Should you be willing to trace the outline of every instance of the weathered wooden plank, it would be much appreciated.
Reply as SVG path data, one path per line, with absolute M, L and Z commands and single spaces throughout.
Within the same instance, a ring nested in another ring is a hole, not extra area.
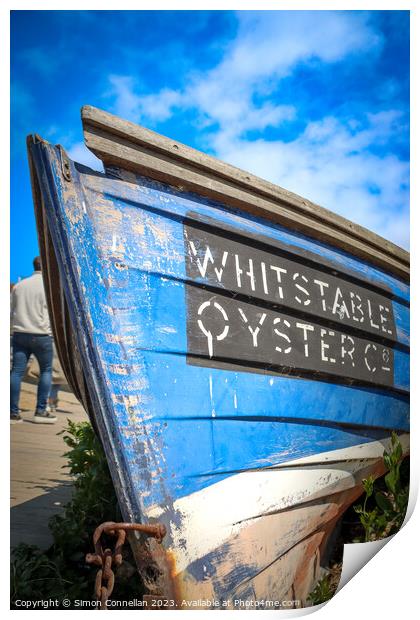
M 10 473 L 11 485 L 11 548 L 20 543 L 33 544 L 45 549 L 53 542 L 48 526 L 49 519 L 54 515 L 61 512 L 66 502 L 70 500 L 72 491 L 72 481 L 67 470 L 63 468 L 65 461 L 63 457 L 66 447 L 59 432 L 67 426 L 69 416 L 74 423 L 86 420 L 87 416 L 73 394 L 61 391 L 59 396 L 60 404 L 57 423 L 53 425 L 40 425 L 32 423 L 33 413 L 35 411 L 37 386 L 23 381 L 20 402 L 24 423 L 11 426 L 10 432 L 11 446 L 11 469 Z
M 179 143 L 90 106 L 86 106 L 81 110 L 86 144 L 108 167 L 114 165 L 141 173 L 155 179 L 183 187 L 226 204 L 274 221 L 345 250 L 407 279 L 409 275 L 409 254 L 401 248 L 356 224 L 292 193 Z

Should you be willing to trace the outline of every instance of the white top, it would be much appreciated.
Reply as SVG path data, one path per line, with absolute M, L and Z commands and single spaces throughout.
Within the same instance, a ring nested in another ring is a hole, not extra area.
M 12 331 L 16 332 L 36 334 L 47 334 L 51 335 L 51 329 L 42 275 L 40 271 L 36 271 L 29 277 L 24 279 L 16 284 L 12 290 L 11 305 Z

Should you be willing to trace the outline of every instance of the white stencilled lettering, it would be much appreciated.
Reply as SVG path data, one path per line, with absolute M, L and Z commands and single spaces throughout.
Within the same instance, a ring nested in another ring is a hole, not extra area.
M 258 346 L 258 342 L 257 338 L 260 331 L 260 329 L 264 322 L 266 317 L 266 313 L 262 313 L 258 322 L 258 326 L 253 329 L 250 324 L 242 308 L 239 307 L 238 310 L 241 317 L 244 322 L 247 326 L 252 336 L 253 346 L 256 347 Z
M 198 257 L 198 252 L 193 241 L 189 239 L 189 244 L 193 255 L 196 259 L 197 268 L 204 279 L 206 276 L 209 263 L 213 265 L 216 276 L 219 282 L 221 282 L 224 268 L 225 268 L 229 252 L 224 251 L 221 261 L 221 267 L 215 267 L 215 260 L 209 247 L 207 245 L 204 257 L 203 262 Z
M 369 299 L 367 299 L 368 309 L 370 325 L 374 328 L 379 330 L 379 325 L 374 323 L 373 318 L 373 316 L 371 302 Z
M 387 334 L 392 335 L 392 330 L 389 330 L 386 326 L 387 322 L 388 324 L 390 319 L 389 320 L 390 311 L 389 307 L 383 306 L 384 305 L 379 305 L 380 318 L 382 331 Z
M 263 284 L 263 289 L 265 294 L 268 295 L 267 276 L 266 270 L 266 266 L 264 262 L 261 262 L 261 268 Z
M 251 259 L 249 259 L 249 269 L 246 273 L 248 276 L 250 280 L 250 283 L 252 291 L 255 291 L 255 278 L 254 273 L 253 260 Z
M 335 332 L 331 330 L 328 330 L 321 328 L 321 359 L 324 361 L 332 363 L 336 363 L 336 359 L 331 357 L 331 358 L 326 355 L 325 356 L 325 351 L 329 349 L 330 345 L 326 343 L 324 339 L 327 335 L 331 336 L 335 336 Z
M 339 287 L 337 287 L 333 307 L 332 314 L 338 314 L 341 320 L 343 319 L 345 314 L 350 320 L 350 315 L 348 310 L 343 296 Z
M 382 360 L 384 365 L 381 367 L 383 371 L 390 372 L 391 370 L 390 366 L 390 362 L 391 356 L 390 351 L 388 348 L 384 347 L 382 351 Z
M 197 312 L 198 316 L 202 317 L 203 311 L 212 306 L 221 313 L 226 323 L 228 320 L 228 316 L 225 310 L 218 302 L 214 302 L 206 301 L 201 304 Z M 205 327 L 201 318 L 197 320 L 197 322 L 200 329 L 207 338 L 208 346 L 209 357 L 212 358 L 213 356 L 213 340 L 214 336 L 212 332 Z M 229 326 L 227 323 L 221 333 L 216 336 L 216 340 L 220 341 L 224 339 L 228 334 L 229 330 Z
M 320 289 L 322 307 L 324 312 L 327 310 L 325 296 L 324 292 L 324 288 L 329 288 L 329 284 L 324 282 L 320 280 L 314 279 L 314 283 L 318 285 Z
M 367 368 L 372 374 L 376 372 L 377 369 L 376 366 L 371 365 L 371 364 L 375 363 L 371 360 L 371 363 L 370 362 L 369 364 L 368 353 L 371 348 L 375 353 L 377 350 L 377 346 L 373 343 L 368 343 L 365 348 L 364 355 L 365 364 Z
M 362 307 L 362 300 L 360 296 L 352 291 L 350 291 L 350 299 L 352 315 L 352 319 L 356 322 L 364 323 L 364 313 Z M 355 311 L 358 310 L 359 314 L 359 318 L 357 318 Z M 356 305 L 355 301 L 356 297 L 358 301 Z
M 301 329 L 303 330 L 304 336 L 304 351 L 305 357 L 309 357 L 308 332 L 309 331 L 313 332 L 315 328 L 314 327 L 314 326 L 308 324 L 304 324 L 296 322 L 296 328 Z
M 243 272 L 243 271 L 240 267 L 239 262 L 239 258 L 237 254 L 235 254 L 235 261 L 236 273 L 237 283 L 238 287 L 241 287 L 241 276 Z
M 305 283 L 306 284 L 308 283 L 308 279 L 304 275 L 299 273 L 300 272 L 296 272 L 293 276 L 293 280 L 297 289 L 302 292 L 307 296 L 307 299 L 303 300 L 295 294 L 295 299 L 299 304 L 303 304 L 305 306 L 309 305 L 311 302 L 310 295 L 307 289 L 306 289 L 301 285 L 296 283 L 297 278 L 301 278 Z
M 289 321 L 285 319 L 282 320 L 280 317 L 276 317 L 273 322 L 273 325 L 276 325 L 282 323 L 288 328 L 292 327 L 291 326 Z M 274 328 L 274 332 L 288 343 L 291 345 L 291 341 L 288 335 L 282 332 L 281 332 L 276 328 Z M 276 345 L 275 350 L 281 353 L 287 354 L 291 352 L 292 348 L 291 346 L 286 347 L 284 350 L 280 347 Z
M 277 276 L 278 287 L 278 291 L 280 299 L 284 299 L 282 286 L 281 273 L 287 274 L 287 270 L 276 266 L 270 265 L 270 269 L 276 272 Z
M 346 355 L 351 359 L 351 363 L 354 368 L 355 364 L 353 354 L 355 350 L 355 344 L 354 339 L 350 336 L 342 333 L 341 338 L 341 358 L 342 364 L 345 364 L 345 359 Z M 344 344 L 346 341 L 350 341 L 352 345 L 352 348 L 350 349 L 345 348 Z

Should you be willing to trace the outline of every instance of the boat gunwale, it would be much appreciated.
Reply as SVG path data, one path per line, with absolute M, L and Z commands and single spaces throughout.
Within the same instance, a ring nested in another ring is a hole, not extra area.
M 115 166 L 147 176 L 153 180 L 162 181 L 222 202 L 229 207 L 238 208 L 300 232 L 318 240 L 346 251 L 355 256 L 371 263 L 407 281 L 409 280 L 410 256 L 408 252 L 378 235 L 310 201 L 247 172 L 157 133 L 94 107 L 82 106 L 81 115 L 86 146 L 103 162 L 105 167 Z

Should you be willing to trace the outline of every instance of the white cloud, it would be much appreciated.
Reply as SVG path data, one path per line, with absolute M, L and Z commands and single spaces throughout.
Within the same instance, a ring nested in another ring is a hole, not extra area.
M 171 116 L 173 108 L 181 106 L 185 103 L 183 95 L 173 90 L 168 89 L 164 89 L 157 94 L 142 96 L 140 106 L 142 115 L 155 121 L 162 121 L 166 120 Z
M 136 81 L 130 76 L 110 75 L 109 80 L 111 88 L 107 94 L 115 97 L 115 102 L 114 109 L 115 113 L 128 120 L 139 122 L 145 119 L 152 121 L 163 121 L 170 117 L 175 106 L 182 105 L 184 99 L 181 93 L 168 89 L 164 89 L 156 94 L 140 95 L 136 94 Z
M 93 169 L 97 171 L 103 172 L 103 166 L 102 161 L 95 156 L 85 145 L 82 141 L 74 144 L 67 149 L 67 153 L 71 159 L 78 163 L 80 163 Z
M 279 104 L 282 80 L 291 75 L 299 64 L 306 63 L 315 68 L 319 65 L 339 61 L 353 54 L 379 54 L 384 40 L 370 26 L 368 12 L 334 11 L 274 11 L 239 11 L 237 36 L 225 50 L 222 60 L 211 70 L 189 75 L 186 87 L 178 91 L 165 88 L 159 92 L 142 95 L 138 81 L 131 76 L 110 76 L 111 92 L 115 102 L 114 111 L 122 117 L 148 125 L 163 121 L 180 112 L 193 109 L 207 147 L 221 159 L 259 175 L 349 218 L 404 246 L 408 247 L 408 164 L 392 155 L 379 156 L 378 149 L 403 130 L 401 114 L 397 109 L 341 121 L 331 116 L 309 123 L 294 140 L 248 140 L 245 133 L 252 130 L 262 131 L 269 127 L 279 128 L 299 115 L 298 107 Z
M 218 155 L 222 159 L 278 184 L 368 228 L 403 246 L 408 248 L 409 236 L 408 188 L 409 180 L 409 164 L 392 155 L 380 156 L 371 152 L 369 147 L 385 140 L 395 129 L 393 123 L 399 114 L 391 110 L 383 124 L 378 122 L 378 118 L 373 116 L 365 129 L 354 134 L 349 126 L 333 118 L 326 118 L 321 121 L 309 124 L 304 132 L 291 142 L 257 140 L 253 142 L 240 139 L 220 141 Z
M 259 12 L 238 12 L 239 26 L 237 37 L 227 50 L 221 63 L 209 72 L 192 77 L 191 83 L 186 89 L 185 101 L 191 106 L 198 107 L 203 115 L 212 121 L 218 123 L 222 131 L 231 130 L 233 122 L 238 133 L 252 129 L 263 129 L 288 119 L 293 115 L 290 105 L 285 115 L 284 106 L 271 106 L 271 114 L 267 114 L 266 106 L 257 105 L 254 100 L 259 96 L 267 97 L 279 84 L 281 80 L 291 74 L 299 63 L 311 61 L 331 62 L 339 60 L 355 50 L 376 51 L 381 45 L 381 40 L 368 25 L 366 15 L 353 13 L 316 11 L 312 12 L 263 11 Z
M 111 85 L 111 89 L 107 94 L 115 97 L 115 101 L 114 110 L 116 114 L 128 120 L 138 120 L 139 114 L 140 97 L 134 93 L 135 81 L 132 77 L 112 75 L 108 77 Z
M 139 122 L 153 122 L 167 120 L 176 108 L 195 108 L 200 112 L 202 125 L 217 124 L 222 132 L 238 135 L 249 130 L 262 130 L 293 118 L 297 111 L 291 106 L 255 103 L 256 98 L 267 97 L 279 84 L 281 79 L 291 74 L 300 62 L 335 62 L 352 52 L 363 50 L 373 52 L 381 47 L 381 38 L 369 27 L 365 13 L 314 11 L 263 11 L 257 12 L 239 11 L 237 15 L 239 24 L 238 34 L 226 50 L 223 60 L 209 72 L 191 74 L 184 90 L 176 91 L 165 88 L 155 94 L 141 94 L 138 81 L 131 76 L 121 75 L 109 75 L 111 90 L 106 94 L 114 97 L 114 111 L 125 118 Z

